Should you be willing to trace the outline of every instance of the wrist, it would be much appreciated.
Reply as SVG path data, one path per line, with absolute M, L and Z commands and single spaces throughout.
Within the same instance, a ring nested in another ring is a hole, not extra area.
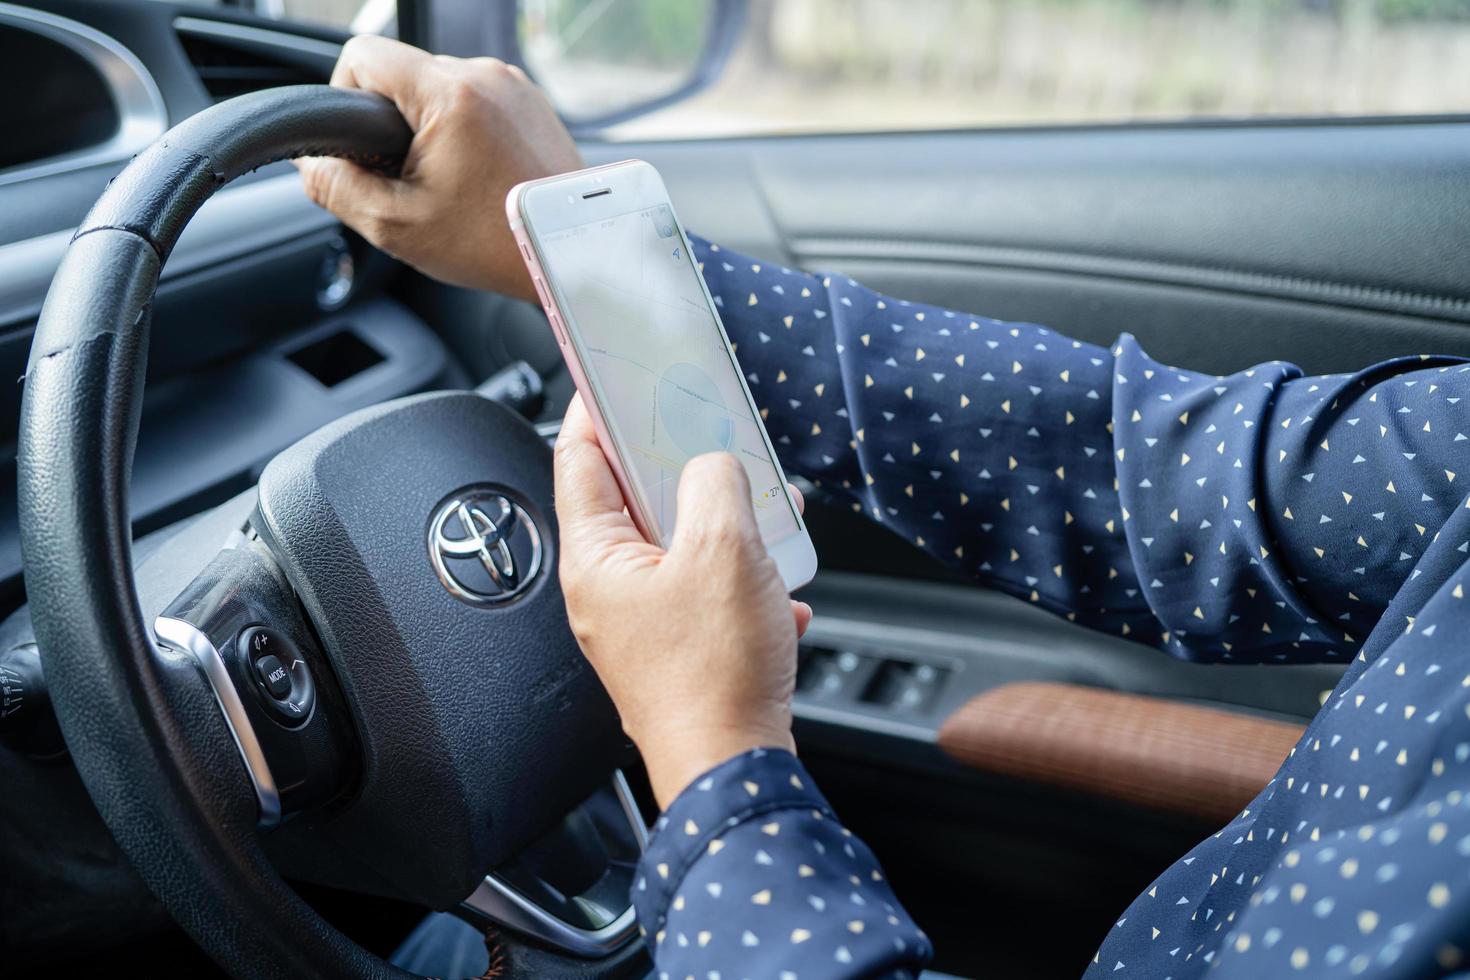
M 652 788 L 660 810 L 665 810 L 690 785 L 705 773 L 734 757 L 757 748 L 777 749 L 795 753 L 796 749 L 788 717 L 785 724 L 687 727 L 658 734 L 634 735 L 634 740 L 643 756 Z

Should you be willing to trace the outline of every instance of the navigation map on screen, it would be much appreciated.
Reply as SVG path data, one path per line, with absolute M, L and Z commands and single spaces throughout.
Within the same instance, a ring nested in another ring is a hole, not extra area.
M 546 271 L 561 290 L 563 313 L 575 322 L 587 375 L 599 393 L 609 427 L 622 450 L 629 478 L 637 483 L 666 541 L 673 532 L 676 514 L 676 490 L 682 466 L 693 456 L 712 451 L 729 451 L 742 461 L 749 477 L 753 502 L 763 539 L 770 542 L 798 530 L 777 469 L 768 454 L 759 421 L 753 413 L 690 258 L 667 205 L 611 217 L 545 236 L 541 241 Z

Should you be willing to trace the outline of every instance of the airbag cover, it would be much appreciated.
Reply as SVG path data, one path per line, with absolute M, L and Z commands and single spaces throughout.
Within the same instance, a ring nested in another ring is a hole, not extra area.
M 482 875 L 539 836 L 607 777 L 625 747 L 612 706 L 570 632 L 557 577 L 550 449 L 533 428 L 513 412 L 474 394 L 444 393 L 410 397 L 358 412 L 324 428 L 274 458 L 261 477 L 256 523 L 295 587 L 315 626 L 352 710 L 365 755 L 361 790 L 333 827 L 334 842 L 356 852 L 404 897 L 443 909 L 470 894 Z M 443 584 L 431 560 L 431 525 L 437 510 L 468 488 L 489 489 L 516 502 L 541 536 L 540 570 L 512 597 L 489 605 L 466 602 Z

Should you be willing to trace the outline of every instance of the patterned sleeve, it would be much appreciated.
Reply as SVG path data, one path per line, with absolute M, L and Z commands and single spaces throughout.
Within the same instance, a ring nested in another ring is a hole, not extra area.
M 800 762 L 787 751 L 757 749 L 723 763 L 688 787 L 658 820 L 632 895 L 659 977 L 738 977 L 803 978 L 914 977 L 931 955 L 930 943 L 898 903 L 871 851 L 840 823 Z
M 1397 359 L 1350 376 L 1306 377 L 1294 366 L 1275 361 L 1225 378 L 1183 371 L 1152 361 L 1127 334 L 1110 350 L 1072 340 L 1035 324 L 1009 323 L 885 297 L 842 276 L 817 276 L 756 261 L 696 239 L 696 255 L 783 463 L 932 554 L 986 583 L 1091 627 L 1128 637 L 1188 659 L 1233 662 L 1346 661 L 1354 654 L 1459 497 L 1465 483 L 1452 465 L 1470 423 L 1455 423 L 1455 407 L 1469 382 L 1461 359 Z

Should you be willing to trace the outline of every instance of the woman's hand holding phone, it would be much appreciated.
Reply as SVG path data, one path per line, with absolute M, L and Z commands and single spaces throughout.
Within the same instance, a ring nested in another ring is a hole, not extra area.
M 624 509 L 623 499 L 585 408 L 574 398 L 558 443 L 555 464 L 561 577 L 575 634 L 620 711 L 625 730 L 643 752 L 659 803 L 666 806 L 694 777 L 724 760 L 753 747 L 792 748 L 790 704 L 796 671 L 796 640 L 812 618 L 808 605 L 791 600 L 759 537 L 744 468 L 727 453 L 698 457 L 686 466 L 680 481 L 677 531 L 667 551 L 645 542 Z M 441 281 L 537 300 L 524 264 L 502 214 L 507 191 L 518 183 L 582 168 L 579 151 L 543 94 L 519 69 L 495 60 L 437 57 L 387 38 L 360 37 L 346 44 L 331 83 L 380 93 L 395 103 L 416 134 L 400 179 L 383 178 L 343 160 L 315 158 L 298 161 L 309 196 L 381 249 Z
M 790 598 L 757 530 L 745 469 L 731 454 L 718 453 L 697 457 L 684 466 L 678 488 L 678 521 L 667 551 L 645 541 L 625 511 L 623 498 L 580 397 L 573 399 L 556 445 L 555 491 L 560 537 L 560 576 L 573 631 L 620 712 L 624 729 L 642 752 L 658 803 L 664 808 L 698 775 L 740 752 L 761 746 L 793 750 L 791 704 L 796 672 L 796 641 L 811 620 L 811 607 Z
M 347 42 L 332 76 L 333 86 L 377 92 L 394 102 L 415 134 L 400 179 L 379 176 L 342 159 L 307 158 L 297 161 L 309 196 L 375 245 L 432 277 L 451 284 L 491 290 L 533 301 L 535 294 L 513 239 L 502 217 L 506 192 L 520 182 L 579 169 L 584 165 L 574 142 L 540 89 L 518 68 L 491 58 L 461 59 L 433 55 L 395 40 L 363 35 Z

